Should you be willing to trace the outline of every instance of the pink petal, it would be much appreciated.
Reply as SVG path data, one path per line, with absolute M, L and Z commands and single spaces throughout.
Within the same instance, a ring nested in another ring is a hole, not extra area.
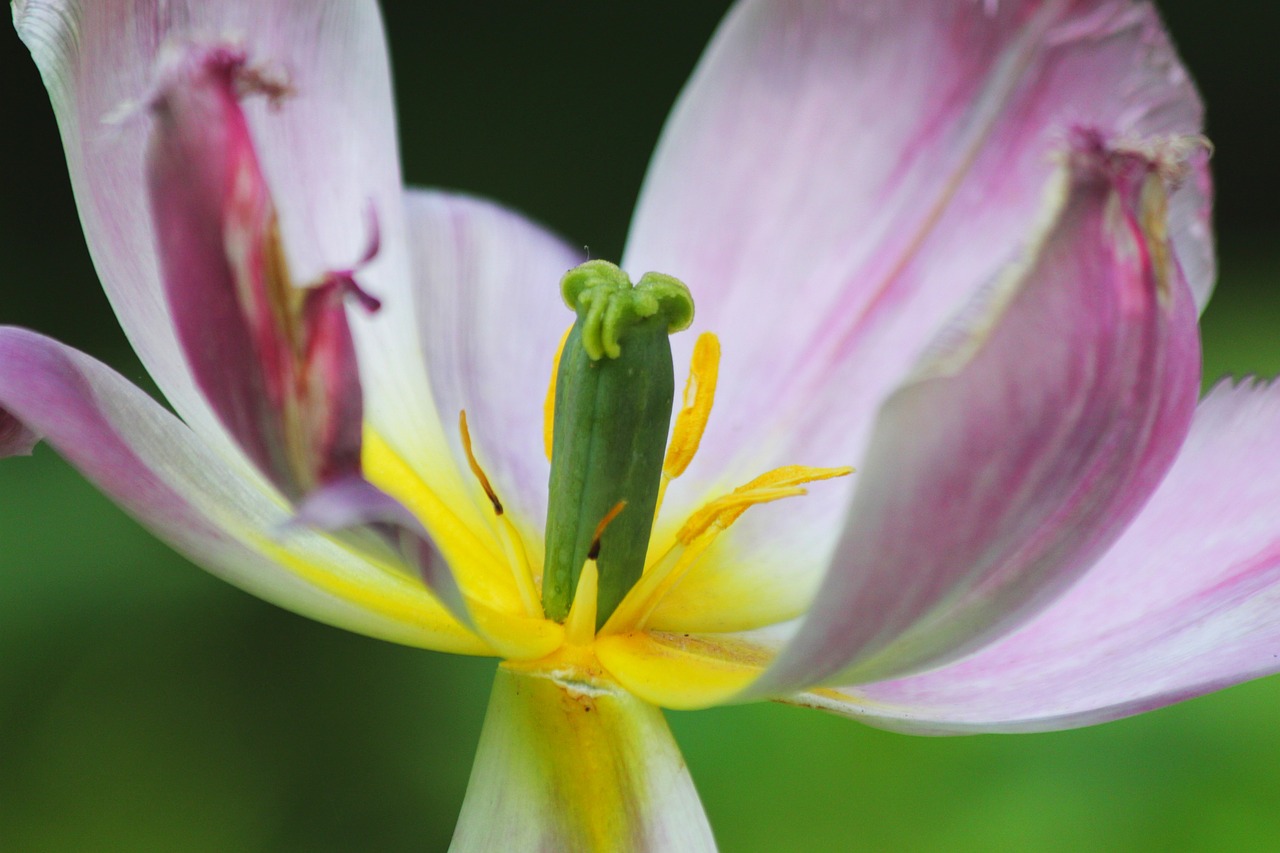
M 1013 266 L 959 326 L 940 339 L 928 359 L 882 409 L 834 563 L 800 630 L 756 690 L 778 694 L 810 685 L 882 679 L 951 660 L 1000 635 L 1051 601 L 1115 540 L 1158 484 L 1186 435 L 1198 391 L 1200 357 L 1194 303 L 1160 236 L 1165 214 L 1162 165 L 1135 153 L 1105 148 L 1099 137 L 1082 133 L 1075 139 L 1064 174 L 1070 179 L 1043 240 L 1023 264 Z
M 356 288 L 348 272 L 340 273 L 302 293 L 293 280 L 280 244 L 276 209 L 264 180 L 240 103 L 242 93 L 269 85 L 254 76 L 242 51 L 226 45 L 173 45 L 166 54 L 149 108 L 154 118 L 147 159 L 151 203 L 165 291 L 178 336 L 197 383 L 227 429 L 265 475 L 292 499 L 329 480 L 359 474 L 363 407 L 354 349 L 343 306 L 344 292 Z
M 293 92 L 275 110 L 261 98 L 246 106 L 249 127 L 280 214 L 286 254 L 299 281 L 310 281 L 359 257 L 365 247 L 368 209 L 377 211 L 385 246 L 361 281 L 400 310 L 373 319 L 352 317 L 375 417 L 396 440 L 421 428 L 424 384 L 390 365 L 414 366 L 416 352 L 401 205 L 400 175 L 388 69 L 380 15 L 374 0 L 130 0 L 114 3 L 86 3 L 67 0 L 16 0 L 14 22 L 40 68 L 59 120 L 73 185 L 91 253 L 115 310 L 142 360 L 178 412 L 202 434 L 221 433 L 186 364 L 163 295 L 146 187 L 144 161 L 151 124 L 138 109 L 151 91 L 157 58 L 165 46 L 184 41 L 230 40 L 242 46 L 250 62 L 281 78 Z
M 986 5 L 969 0 L 748 0 L 735 6 L 709 48 L 666 127 L 641 197 L 623 265 L 635 275 L 652 268 L 684 279 L 697 299 L 697 326 L 720 334 L 725 352 L 720 387 L 704 450 L 686 475 L 690 500 L 703 495 L 712 479 L 734 485 L 776 464 L 860 465 L 877 409 L 918 359 L 923 348 L 996 272 L 1025 249 L 1054 160 L 1071 128 L 1084 125 L 1121 140 L 1200 132 L 1202 107 L 1150 4 L 1116 0 L 1057 3 L 1010 0 Z M 1213 282 L 1207 175 L 1200 155 L 1195 176 L 1173 195 L 1175 252 L 1202 305 Z M 794 555 L 792 572 L 819 571 L 833 533 L 790 534 L 791 514 L 777 512 L 778 522 L 742 528 L 744 551 L 785 545 Z M 684 363 L 694 335 L 673 338 L 677 364 Z M 669 507 L 683 499 L 673 487 Z
M 1063 597 L 1021 629 L 962 661 L 923 675 L 797 698 L 797 702 L 827 707 L 885 727 L 933 733 L 1062 729 L 1102 722 L 1160 707 L 1280 670 L 1280 521 L 1280 456 L 1274 449 L 1280 430 L 1280 387 L 1220 385 L 1201 403 L 1181 455 L 1146 507 L 1114 547 Z
M 530 531 L 540 536 L 545 514 L 549 469 L 543 443 L 543 407 L 557 346 L 575 317 L 560 298 L 559 283 L 565 272 L 582 261 L 581 255 L 552 234 L 515 213 L 478 199 L 436 192 L 410 191 L 406 197 L 424 350 L 436 402 L 461 470 L 467 467 L 456 425 L 458 410 L 466 409 L 475 450 L 502 500 L 534 527 Z
M 12 456 L 29 456 L 40 440 L 40 437 L 14 416 L 0 408 L 0 459 Z
M 369 635 L 411 645 L 468 653 L 487 653 L 487 646 L 453 620 L 416 580 L 384 570 L 316 533 L 299 529 L 281 536 L 290 512 L 263 482 L 236 459 L 220 456 L 170 413 L 100 362 L 49 339 L 21 329 L 0 326 L 0 415 L 40 435 L 101 489 L 157 535 L 214 574 L 265 599 L 315 619 Z

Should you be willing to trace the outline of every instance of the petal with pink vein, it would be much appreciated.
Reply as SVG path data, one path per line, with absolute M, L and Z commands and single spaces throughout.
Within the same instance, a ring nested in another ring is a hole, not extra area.
M 1049 226 L 1036 249 L 993 284 L 983 299 L 940 339 L 913 377 L 882 409 L 833 565 L 797 635 L 753 692 L 779 694 L 821 683 L 849 683 L 903 674 L 951 660 L 998 636 L 1053 599 L 1114 541 L 1149 496 L 1185 438 L 1198 393 L 1200 353 L 1194 302 L 1164 239 L 1167 162 L 1108 146 L 1100 136 L 1082 132 L 1074 139 Z
M 667 497 L 669 509 L 690 508 L 715 487 L 731 486 L 777 464 L 862 465 L 875 413 L 935 336 L 997 271 L 1025 250 L 1057 152 L 1074 126 L 1097 128 L 1112 138 L 1134 140 L 1201 133 L 1202 103 L 1149 3 L 1114 0 L 1067 2 L 1007 0 L 982 6 L 970 0 L 749 0 L 736 4 L 709 47 L 666 126 L 643 189 L 622 265 L 635 274 L 654 268 L 687 282 L 698 303 L 697 327 L 720 334 L 724 355 L 718 399 L 701 455 Z M 788 574 L 821 572 L 845 501 L 838 498 L 797 518 L 784 511 L 734 532 L 742 550 L 785 567 Z M 1172 195 L 1174 253 L 1202 306 L 1214 280 L 1206 155 L 1198 152 L 1189 178 Z M 672 339 L 677 364 L 686 363 L 694 335 Z
M 1149 710 L 1280 671 L 1280 521 L 1280 454 L 1274 451 L 1280 431 L 1280 387 L 1223 384 L 1214 389 L 1198 407 L 1188 439 L 1174 467 L 1128 530 L 1076 586 L 1024 627 L 964 660 L 918 676 L 795 697 L 796 702 L 834 710 L 883 727 L 923 733 L 1054 730 L 1094 724 Z

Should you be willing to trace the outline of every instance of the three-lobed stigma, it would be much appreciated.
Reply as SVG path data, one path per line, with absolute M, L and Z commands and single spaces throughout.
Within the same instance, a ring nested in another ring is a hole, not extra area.
M 682 282 L 670 276 L 652 272 L 646 273 L 634 287 L 626 273 L 614 264 L 600 260 L 587 262 L 569 271 L 561 281 L 562 296 L 567 306 L 578 314 L 581 343 L 592 362 L 603 358 L 618 359 L 621 354 L 621 340 L 628 330 L 645 320 L 657 316 L 664 320 L 667 335 L 684 330 L 693 322 L 694 306 L 690 292 Z

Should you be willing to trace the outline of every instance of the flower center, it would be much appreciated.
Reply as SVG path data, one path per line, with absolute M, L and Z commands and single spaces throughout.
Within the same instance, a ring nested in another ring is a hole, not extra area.
M 650 539 L 669 484 L 685 472 L 698 450 L 713 406 L 719 373 L 720 343 L 714 334 L 704 331 L 695 342 L 689 375 L 673 427 L 674 376 L 668 335 L 691 324 L 694 306 L 686 286 L 671 277 L 648 272 L 635 286 L 621 269 L 605 261 L 591 261 L 572 270 L 562 280 L 562 296 L 578 317 L 560 343 L 544 408 L 544 441 L 551 468 L 542 574 L 473 451 L 465 412 L 460 413 L 460 434 L 471 472 L 489 500 L 499 552 L 488 561 L 474 549 L 445 548 L 455 566 L 492 565 L 519 594 L 519 614 L 493 602 L 505 615 L 479 604 L 477 598 L 498 577 L 462 579 L 465 594 L 485 625 L 484 633 L 496 652 L 511 661 L 548 662 L 586 672 L 592 665 L 595 636 L 645 632 L 659 605 L 702 560 L 712 544 L 752 506 L 804 494 L 806 483 L 849 475 L 852 468 L 779 467 L 701 505 L 676 531 L 651 545 Z M 445 503 L 434 497 L 410 502 L 440 542 L 457 545 Z M 561 622 L 563 644 L 547 658 L 548 627 Z

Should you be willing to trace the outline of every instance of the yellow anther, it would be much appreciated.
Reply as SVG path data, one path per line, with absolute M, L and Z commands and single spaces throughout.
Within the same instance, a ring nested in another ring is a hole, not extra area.
M 683 394 L 683 401 L 674 426 L 664 463 L 664 476 L 670 479 L 677 478 L 685 471 L 697 452 L 713 405 L 717 383 L 721 349 L 717 335 L 704 331 L 697 340 L 692 355 L 690 371 Z
M 736 489 L 733 494 L 752 492 L 761 490 L 791 488 L 813 482 L 847 476 L 855 470 L 851 467 L 824 468 L 793 465 L 789 465 L 768 471 Z M 737 520 L 749 506 L 761 501 L 751 501 L 736 507 L 726 507 L 719 521 L 727 527 Z
M 806 494 L 806 490 L 796 486 L 786 487 L 750 489 L 741 489 L 716 499 L 704 505 L 692 514 L 676 535 L 677 540 L 687 546 L 714 524 L 726 529 L 750 507 L 755 505 Z
M 551 460 L 553 448 L 555 398 L 560 361 L 566 341 L 574 326 L 570 325 L 563 334 L 553 360 L 548 390 L 544 402 L 544 447 L 547 460 Z
M 588 646 L 594 638 L 596 631 L 598 588 L 598 568 L 595 559 L 588 559 L 580 574 L 573 602 L 565 624 L 565 639 L 568 644 L 583 647 Z

